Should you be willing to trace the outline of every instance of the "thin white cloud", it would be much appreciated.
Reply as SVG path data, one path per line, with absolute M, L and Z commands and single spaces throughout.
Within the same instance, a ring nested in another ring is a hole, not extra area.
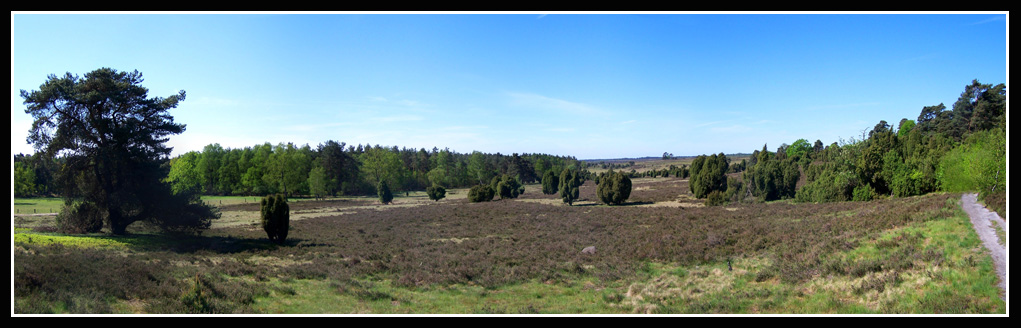
M 710 131 L 723 133 L 727 133 L 746 132 L 753 130 L 746 126 L 739 124 L 736 125 L 734 125 L 723 127 L 715 127 L 710 129 Z
M 345 122 L 337 122 L 335 123 L 309 124 L 303 124 L 293 125 L 281 127 L 281 130 L 285 131 L 304 132 L 311 132 L 319 130 L 338 127 L 343 126 L 349 126 L 353 123 Z
M 970 25 L 977 25 L 984 24 L 992 22 L 1000 21 L 1004 21 L 1006 20 L 1006 16 L 998 16 L 1000 15 L 989 18 L 969 24 Z
M 198 97 L 195 101 L 191 102 L 185 102 L 185 104 L 190 105 L 201 106 L 232 107 L 240 105 L 240 101 L 232 99 L 221 98 L 211 97 Z
M 542 14 L 537 17 L 535 18 L 537 19 L 541 19 L 547 16 L 549 14 Z
M 868 107 L 880 105 L 880 102 L 868 102 L 864 103 L 840 104 L 817 106 L 807 108 L 810 110 L 822 110 L 841 109 L 861 107 Z
M 724 123 L 729 121 L 727 120 L 723 120 L 721 121 L 715 121 L 703 123 L 694 126 L 697 128 Z
M 391 116 L 376 117 L 369 119 L 377 122 L 397 122 L 416 121 L 420 121 L 425 119 L 421 116 L 413 115 L 395 115 Z
M 529 93 L 523 93 L 507 92 L 512 104 L 517 106 L 544 109 L 549 109 L 567 112 L 574 114 L 582 114 L 586 115 L 597 114 L 603 114 L 604 112 L 591 106 L 586 104 L 548 97 L 541 95 Z

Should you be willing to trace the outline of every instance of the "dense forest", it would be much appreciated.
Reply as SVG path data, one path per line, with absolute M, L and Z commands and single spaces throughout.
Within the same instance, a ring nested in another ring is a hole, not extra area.
M 708 205 L 721 205 L 730 202 L 792 199 L 801 202 L 864 201 L 882 197 L 899 197 L 920 195 L 936 191 L 960 192 L 977 191 L 984 200 L 990 193 L 1003 200 L 1006 187 L 1006 88 L 1004 84 L 982 84 L 975 80 L 964 90 L 950 110 L 943 104 L 923 107 L 916 121 L 904 117 L 894 126 L 883 120 L 871 128 L 863 130 L 861 139 L 840 140 L 825 147 L 821 139 L 811 143 L 805 139 L 800 139 L 791 144 L 781 144 L 774 153 L 766 146 L 753 152 L 749 161 L 733 163 L 723 154 L 698 156 L 692 164 L 690 175 L 692 193 L 699 198 L 707 198 Z M 741 180 L 725 174 L 740 172 Z
M 923 107 L 916 120 L 904 118 L 893 126 L 884 120 L 864 131 L 859 139 L 840 140 L 827 146 L 819 139 L 812 143 L 803 138 L 770 151 L 767 145 L 753 152 L 749 160 L 733 163 L 722 154 L 696 157 L 691 168 L 685 166 L 641 172 L 625 171 L 631 178 L 667 176 L 695 179 L 693 192 L 702 199 L 715 191 L 713 203 L 721 205 L 720 196 L 732 201 L 763 201 L 790 199 L 802 202 L 863 201 L 878 197 L 919 195 L 935 191 L 978 191 L 983 195 L 1006 190 L 1006 88 L 1004 84 L 981 84 L 976 80 L 967 86 L 950 110 L 943 104 Z M 468 154 L 435 148 L 431 150 L 347 144 L 330 140 L 316 146 L 267 143 L 241 149 L 223 148 L 217 143 L 167 160 L 169 175 L 166 180 L 176 192 L 188 191 L 211 195 L 264 195 L 278 193 L 309 196 L 375 195 L 377 183 L 384 182 L 396 192 L 423 190 L 433 185 L 447 188 L 462 188 L 490 183 L 494 177 L 511 176 L 521 183 L 537 183 L 549 172 L 556 175 L 566 168 L 584 170 L 587 165 L 573 157 L 538 154 L 487 154 L 476 151 Z M 14 155 L 14 192 L 16 197 L 56 195 L 52 185 L 61 165 L 61 158 L 46 160 L 35 155 Z M 603 168 L 624 169 L 630 165 L 600 163 Z M 739 180 L 731 173 L 741 172 Z M 586 170 L 585 178 L 593 178 Z
M 374 195 L 379 182 L 384 181 L 396 192 L 423 190 L 433 185 L 449 188 L 459 188 L 488 183 L 495 177 L 507 175 L 515 178 L 522 183 L 535 183 L 547 172 L 559 172 L 566 168 L 582 168 L 584 164 L 572 157 L 557 156 L 542 154 L 517 154 L 507 155 L 476 152 L 466 154 L 435 148 L 431 150 L 361 145 L 349 145 L 331 140 L 320 144 L 315 149 L 308 145 L 298 146 L 291 143 L 273 145 L 269 143 L 238 149 L 224 148 L 217 144 L 206 145 L 202 151 L 192 151 L 168 160 L 169 174 L 166 180 L 176 192 L 193 191 L 208 195 L 264 195 L 280 193 L 296 196 Z M 21 197 L 54 194 L 51 184 L 62 159 L 44 161 L 34 155 L 15 155 L 16 196 Z

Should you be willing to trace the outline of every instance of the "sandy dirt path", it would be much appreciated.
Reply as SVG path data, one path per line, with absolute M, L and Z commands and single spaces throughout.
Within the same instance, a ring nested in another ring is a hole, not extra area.
M 1002 230 L 1007 231 L 1007 227 L 1005 221 L 996 213 L 988 210 L 983 206 L 977 202 L 977 194 L 962 194 L 961 202 L 963 210 L 969 215 L 972 225 L 980 238 L 985 248 L 989 250 L 995 265 L 995 269 L 1000 280 L 999 287 L 1004 291 L 1001 297 L 1005 300 L 1006 292 L 1006 241 L 1000 241 L 992 224 L 998 224 Z

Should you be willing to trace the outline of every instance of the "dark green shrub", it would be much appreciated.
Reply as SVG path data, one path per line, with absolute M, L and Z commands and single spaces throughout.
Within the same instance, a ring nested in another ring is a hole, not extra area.
M 285 196 L 281 194 L 265 196 L 261 201 L 261 223 L 263 228 L 266 232 L 270 240 L 279 244 L 283 244 L 287 236 L 289 227 L 289 207 Z
M 393 199 L 393 195 L 386 181 L 380 181 L 377 185 L 377 193 L 379 200 L 383 204 L 390 204 Z
M 487 185 L 478 185 L 471 188 L 468 193 L 468 198 L 470 202 L 478 202 L 491 201 L 495 195 L 495 191 L 491 187 Z
M 727 187 L 726 180 L 726 175 L 729 165 L 729 159 L 722 153 L 709 156 L 703 155 L 698 156 L 693 160 L 690 172 L 691 176 L 689 183 L 690 188 L 693 194 L 697 198 L 704 198 L 711 192 L 715 190 L 725 191 Z
M 496 194 L 500 195 L 501 199 L 513 198 L 517 198 L 523 191 L 523 186 L 514 178 L 508 175 L 503 175 L 501 179 L 496 184 L 494 189 Z
M 94 233 L 100 231 L 103 226 L 103 211 L 92 203 L 88 202 L 68 202 L 56 217 L 56 223 L 58 230 L 63 233 L 74 234 Z
M 631 180 L 627 175 L 620 172 L 614 172 L 610 171 L 610 172 L 601 177 L 597 189 L 597 195 L 603 203 L 610 205 L 619 205 L 624 203 L 629 198 L 632 188 L 632 184 Z
M 563 202 L 573 205 L 573 201 L 577 200 L 580 194 L 579 189 L 584 182 L 584 177 L 577 170 L 567 169 L 563 169 L 559 178 L 559 186 L 558 188 Z
M 559 190 L 559 176 L 551 170 L 545 173 L 542 179 L 542 190 L 543 194 L 550 195 L 557 194 Z
M 431 200 L 437 201 L 445 197 L 445 187 L 435 185 L 426 188 L 426 192 Z

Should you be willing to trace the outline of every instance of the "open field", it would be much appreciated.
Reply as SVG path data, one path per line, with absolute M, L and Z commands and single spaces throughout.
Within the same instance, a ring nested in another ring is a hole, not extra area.
M 668 178 L 635 179 L 628 205 L 610 207 L 598 203 L 591 180 L 584 184 L 577 206 L 568 206 L 531 184 L 519 199 L 469 204 L 462 190 L 454 190 L 437 203 L 418 193 L 396 198 L 394 205 L 379 205 L 373 198 L 359 197 L 291 202 L 291 230 L 284 246 L 271 244 L 258 224 L 258 204 L 224 200 L 221 219 L 199 236 L 162 236 L 139 233 L 128 236 L 64 236 L 46 231 L 42 217 L 18 217 L 14 223 L 14 313 L 397 313 L 522 314 L 563 313 L 1006 313 L 992 266 L 959 203 L 960 195 L 942 194 L 872 201 L 817 204 L 774 203 L 705 207 L 688 192 L 687 180 Z M 596 246 L 594 255 L 580 252 L 587 246 Z
M 672 165 L 679 167 L 682 165 L 690 166 L 695 158 L 693 155 L 692 157 L 680 157 L 664 160 L 660 158 L 625 159 L 603 160 L 584 160 L 591 165 L 588 169 L 592 173 L 597 174 L 608 171 L 608 169 L 601 168 L 600 163 L 603 162 L 610 164 L 626 165 L 630 162 L 634 162 L 634 165 L 621 169 L 614 169 L 628 172 L 632 169 L 639 173 L 653 170 L 660 170 L 667 169 Z M 727 155 L 732 163 L 740 163 L 742 159 L 747 160 L 751 155 Z

